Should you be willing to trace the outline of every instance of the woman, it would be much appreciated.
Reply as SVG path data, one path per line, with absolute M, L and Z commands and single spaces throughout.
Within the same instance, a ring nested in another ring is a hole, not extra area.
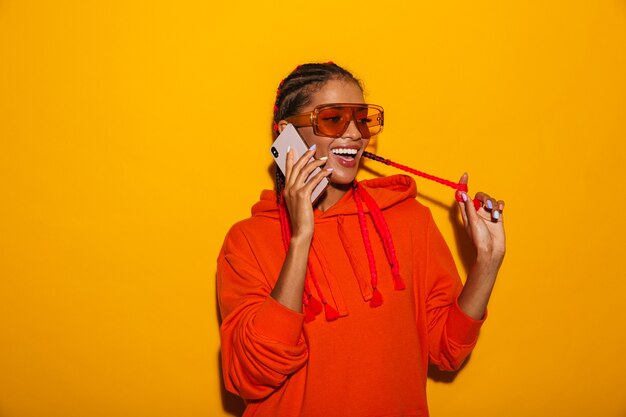
M 274 109 L 274 137 L 292 122 L 311 149 L 302 156 L 289 151 L 285 176 L 278 175 L 276 192 L 266 190 L 252 209 L 252 217 L 231 227 L 218 258 L 218 297 L 223 320 L 221 328 L 224 379 L 227 389 L 243 397 L 247 405 L 244 416 L 427 416 L 426 380 L 429 361 L 446 370 L 456 370 L 474 347 L 490 295 L 505 252 L 502 212 L 505 203 L 478 192 L 478 210 L 464 191 L 457 191 L 457 201 L 468 234 L 476 248 L 476 259 L 463 287 L 450 253 L 427 208 L 416 201 L 415 182 L 404 174 L 355 183 L 359 163 L 371 137 L 382 129 L 383 115 L 381 107 L 365 104 L 362 86 L 349 72 L 333 63 L 300 65 L 280 84 Z M 325 192 L 312 206 L 310 193 L 325 176 L 330 182 Z M 305 184 L 305 180 L 317 166 L 323 169 Z M 459 184 L 467 184 L 466 173 Z

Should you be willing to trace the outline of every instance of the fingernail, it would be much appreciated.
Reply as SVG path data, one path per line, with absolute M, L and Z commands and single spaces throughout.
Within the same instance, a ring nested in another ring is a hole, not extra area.
M 334 169 L 335 168 L 326 168 L 326 171 L 332 172 Z
M 495 210 L 497 211 L 492 212 L 494 213 L 492 214 L 494 219 L 498 220 L 500 218 L 500 214 L 499 211 Z
M 324 161 L 328 159 L 329 158 L 325 156 L 323 157 L 318 158 L 318 160 Z
M 288 146 L 287 151 L 288 154 L 291 149 L 291 146 Z
M 315 150 L 316 148 L 316 144 L 314 144 L 308 149 L 311 150 Z
M 464 202 L 467 202 L 468 197 L 467 197 L 466 193 L 462 192 L 461 195 Z
M 491 200 L 487 200 L 486 205 L 488 209 L 492 209 L 493 208 L 493 204 L 492 204 Z

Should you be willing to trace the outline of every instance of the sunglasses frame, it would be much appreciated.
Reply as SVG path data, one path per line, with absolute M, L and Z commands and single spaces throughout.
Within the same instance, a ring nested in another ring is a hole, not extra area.
M 380 128 L 377 132 L 366 137 L 359 128 L 354 117 L 354 111 L 351 122 L 355 122 L 355 124 L 364 138 L 368 139 L 378 134 L 383 130 L 384 124 L 384 110 L 382 106 L 373 104 L 359 103 L 329 103 L 316 106 L 312 111 L 292 116 L 285 118 L 286 121 L 294 125 L 294 127 L 305 127 L 312 126 L 314 134 L 318 136 L 331 137 L 336 138 L 341 137 L 349 127 L 349 122 L 343 131 L 338 135 L 334 136 L 330 136 L 321 132 L 318 127 L 317 119 L 320 112 L 325 109 L 334 107 L 349 108 L 372 108 L 378 110 L 380 115 L 378 119 L 378 125 Z

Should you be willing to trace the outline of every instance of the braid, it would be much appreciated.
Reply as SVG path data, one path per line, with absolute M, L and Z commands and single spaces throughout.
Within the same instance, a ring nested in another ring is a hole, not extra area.
M 468 191 L 467 184 L 460 184 L 431 175 L 400 164 L 367 151 L 363 151 L 363 156 L 381 163 L 392 166 L 396 168 L 427 179 L 431 180 L 460 191 Z
M 285 184 L 285 178 L 281 171 L 275 166 L 274 165 L 275 175 L 275 184 L 276 202 L 279 207 L 282 203 L 282 192 L 284 188 Z
M 354 188 L 354 192 L 353 197 L 357 206 L 358 218 L 362 237 L 365 248 L 369 266 L 371 279 L 370 281 L 372 286 L 373 293 L 370 302 L 370 307 L 377 307 L 381 305 L 383 300 L 381 295 L 377 288 L 378 282 L 378 277 L 377 270 L 368 230 L 361 197 L 359 192 L 357 192 L 357 186 L 355 181 Z
M 359 187 L 355 181 L 354 186 L 355 201 L 358 194 L 358 199 L 365 201 L 373 220 L 376 229 L 382 241 L 384 250 L 391 268 L 392 274 L 394 281 L 394 286 L 396 290 L 401 290 L 405 288 L 405 284 L 400 275 L 398 260 L 390 230 L 378 205 L 375 201 L 363 187 Z
M 363 156 L 381 163 L 392 166 L 403 171 L 428 179 L 457 190 L 466 193 L 468 192 L 468 188 L 467 184 L 456 183 L 433 175 L 428 174 L 379 156 L 367 151 L 363 151 Z M 472 201 L 475 208 L 477 210 L 482 206 L 482 202 L 478 198 L 474 198 Z M 456 193 L 455 197 L 458 202 L 463 201 L 459 193 Z
M 305 321 L 309 322 L 315 319 L 315 316 L 324 311 L 327 320 L 331 321 L 335 320 L 339 317 L 339 313 L 329 304 L 324 296 L 318 280 L 314 272 L 310 261 L 307 261 L 307 269 L 308 275 L 305 280 L 304 286 L 304 290 L 302 299 L 305 312 Z M 288 251 L 291 238 L 291 230 L 287 210 L 281 193 L 277 196 L 278 202 L 278 207 L 281 230 L 281 235 L 284 248 L 286 253 Z M 309 279 L 313 282 L 320 301 L 313 296 L 308 283 Z
M 299 65 L 284 79 L 279 84 L 273 109 L 272 135 L 275 139 L 278 135 L 278 122 L 290 116 L 294 115 L 310 102 L 312 94 L 322 88 L 325 83 L 332 79 L 344 79 L 356 83 L 362 91 L 361 83 L 348 71 L 332 62 L 326 63 L 315 63 Z M 307 267 L 308 274 L 304 284 L 303 302 L 305 313 L 305 321 L 314 320 L 316 315 L 324 311 L 327 321 L 338 319 L 339 314 L 326 300 L 310 262 L 308 262 Z M 288 251 L 291 234 L 288 215 L 282 194 L 285 178 L 281 171 L 276 168 L 275 177 L 276 203 L 278 207 L 281 226 L 281 232 L 284 248 Z M 309 279 L 313 282 L 319 301 L 313 295 L 309 286 Z
M 284 248 L 286 253 L 288 251 L 291 238 L 291 231 L 288 216 L 284 202 L 282 199 L 282 194 L 278 195 L 279 200 L 278 205 L 279 217 L 281 229 L 281 235 Z M 302 298 L 305 312 L 305 320 L 308 322 L 314 320 L 316 315 L 320 313 L 322 308 L 318 308 L 315 304 L 311 303 L 312 295 L 306 279 L 305 282 L 305 286 Z

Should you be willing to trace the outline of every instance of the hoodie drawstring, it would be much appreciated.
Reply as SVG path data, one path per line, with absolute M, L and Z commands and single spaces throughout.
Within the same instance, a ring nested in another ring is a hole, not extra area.
M 379 206 L 366 190 L 355 181 L 353 185 L 353 198 L 357 207 L 358 217 L 361 233 L 368 261 L 370 273 L 370 281 L 372 288 L 372 296 L 370 300 L 370 306 L 374 308 L 383 304 L 383 298 L 378 288 L 378 274 L 370 239 L 363 206 L 364 201 L 373 222 L 376 230 L 382 242 L 385 253 L 391 268 L 395 290 L 405 290 L 405 284 L 400 274 L 396 251 L 390 231 Z M 303 302 L 306 323 L 314 320 L 317 315 L 324 311 L 326 320 L 331 321 L 336 320 L 340 316 L 338 311 L 330 305 L 324 295 L 310 261 L 307 261 L 307 274 L 304 285 Z M 279 195 L 277 200 L 283 245 L 286 253 L 288 251 L 291 235 L 289 220 L 283 196 Z M 319 300 L 314 297 L 309 286 L 309 281 L 313 283 Z
M 324 296 L 318 280 L 314 272 L 310 261 L 307 261 L 307 277 L 305 277 L 303 300 L 305 315 L 305 321 L 310 323 L 323 309 L 327 321 L 332 321 L 339 318 L 339 313 L 329 304 Z M 285 251 L 288 252 L 291 236 L 291 231 L 287 212 L 284 201 L 281 195 L 278 205 L 279 215 L 281 227 L 281 234 Z M 312 281 L 320 301 L 314 298 L 308 283 L 309 280 Z

